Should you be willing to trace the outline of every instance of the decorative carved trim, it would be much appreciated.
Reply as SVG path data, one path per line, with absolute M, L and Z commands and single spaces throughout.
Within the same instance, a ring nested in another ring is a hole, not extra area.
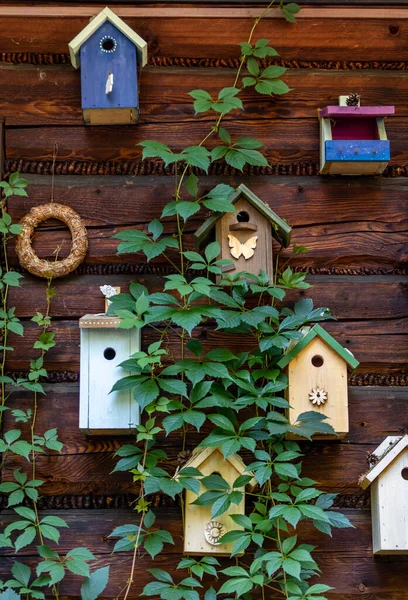
M 155 160 L 114 162 L 110 161 L 99 162 L 95 161 L 71 160 L 69 161 L 56 161 L 55 166 L 55 175 L 81 175 L 85 176 L 96 175 L 103 176 L 116 175 L 139 176 L 150 176 L 154 175 L 161 176 L 174 176 L 175 172 L 174 164 L 165 167 L 163 163 Z M 319 162 L 310 161 L 301 163 L 275 164 L 267 167 L 257 166 L 246 166 L 243 170 L 243 175 L 260 176 L 319 176 Z M 53 160 L 30 161 L 23 159 L 6 159 L 5 164 L 5 174 L 8 175 L 13 172 L 17 171 L 28 174 L 47 175 L 52 174 Z M 208 175 L 225 176 L 240 174 L 236 169 L 224 163 L 215 163 L 210 165 Z M 384 177 L 408 177 L 408 165 L 388 165 L 383 174 Z M 206 175 L 201 169 L 194 168 L 187 171 L 202 175 Z
M 387 374 L 371 373 L 356 373 L 349 376 L 349 380 L 348 382 L 350 386 L 398 386 L 408 386 L 408 374 L 404 373 Z
M 373 386 L 396 387 L 403 387 L 408 386 L 408 374 L 402 372 L 400 373 L 389 374 L 373 373 L 356 373 L 349 376 L 349 386 Z M 44 383 L 75 383 L 79 382 L 79 373 L 66 371 L 49 371 L 47 378 L 42 381 Z M 23 371 L 13 371 L 6 374 L 13 378 L 27 378 L 27 372 Z
M 90 495 L 76 496 L 72 495 L 42 496 L 39 498 L 38 505 L 39 510 L 45 510 L 68 509 L 77 510 L 108 509 L 124 509 L 128 508 L 137 500 L 137 496 L 131 494 L 106 496 L 102 495 Z M 370 497 L 368 490 L 360 494 L 351 495 L 341 494 L 336 497 L 334 503 L 334 507 L 339 508 L 351 508 L 362 509 L 370 507 Z M 180 507 L 179 497 L 175 500 L 161 493 L 157 493 L 149 497 L 152 508 Z M 7 509 L 8 495 L 0 495 L 0 509 Z M 31 506 L 29 500 L 25 499 L 24 505 Z
M 408 69 L 408 61 L 350 61 L 328 60 L 324 61 L 300 60 L 287 60 L 277 59 L 260 61 L 262 66 L 267 66 L 271 64 L 277 64 L 292 69 L 313 69 L 336 70 L 381 70 L 402 71 Z M 240 58 L 197 58 L 154 56 L 150 55 L 148 61 L 148 65 L 160 67 L 211 68 L 224 68 L 235 69 L 239 67 Z M 58 54 L 31 52 L 0 52 L 0 62 L 16 64 L 51 65 L 71 64 L 69 54 Z
M 112 264 L 82 264 L 72 273 L 75 275 L 151 275 L 162 276 L 174 273 L 174 269 L 165 265 L 156 265 L 149 263 L 130 264 L 124 263 L 114 263 Z M 395 268 L 379 267 L 375 268 L 361 267 L 355 268 L 300 266 L 292 266 L 293 272 L 302 272 L 311 275 L 371 276 L 380 275 L 387 275 L 408 276 L 408 267 L 400 268 Z M 4 259 L 1 245 L 0 248 L 0 266 L 4 267 Z M 21 272 L 22 270 L 19 265 L 15 265 L 14 269 Z M 197 276 L 202 272 L 196 271 Z
M 305 272 L 311 275 L 339 275 L 354 276 L 391 275 L 408 275 L 408 267 L 400 268 L 393 268 L 379 267 L 375 268 L 361 267 L 356 268 L 344 267 L 345 268 L 337 267 L 319 267 L 297 266 L 292 268 L 294 272 Z

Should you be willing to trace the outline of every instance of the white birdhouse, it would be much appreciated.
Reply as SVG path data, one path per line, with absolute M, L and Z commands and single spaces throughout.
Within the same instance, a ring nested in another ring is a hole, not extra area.
M 234 543 L 219 543 L 219 539 L 230 530 L 243 529 L 230 518 L 229 514 L 245 514 L 245 495 L 238 505 L 233 504 L 221 515 L 213 519 L 211 515 L 211 506 L 200 506 L 192 503 L 198 498 L 194 492 L 186 489 L 184 520 L 184 554 L 195 555 L 207 555 L 230 556 Z M 234 454 L 224 458 L 220 448 L 204 448 L 195 452 L 192 457 L 182 468 L 193 467 L 199 470 L 204 477 L 214 474 L 220 475 L 231 486 L 240 475 L 254 475 L 246 470 L 246 466 L 238 455 Z M 249 489 L 253 489 L 257 483 L 254 477 L 248 484 Z M 202 484 L 200 494 L 206 491 Z M 243 492 L 244 488 L 237 489 Z
M 130 390 L 110 391 L 117 380 L 129 374 L 118 365 L 129 358 L 132 354 L 140 350 L 140 332 L 133 329 L 118 329 L 120 318 L 102 315 L 86 315 L 80 318 L 79 323 L 81 333 L 80 340 L 80 415 L 79 428 L 87 434 L 126 434 L 131 432 L 139 422 L 139 408 Z
M 371 500 L 373 554 L 408 554 L 408 435 L 394 437 L 392 436 L 386 438 L 373 454 L 375 458 L 374 463 L 368 472 L 362 476 L 359 483 L 364 490 L 370 486 Z

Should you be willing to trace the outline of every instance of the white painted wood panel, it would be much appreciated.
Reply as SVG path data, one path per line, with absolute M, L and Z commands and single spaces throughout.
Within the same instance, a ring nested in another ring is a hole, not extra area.
M 139 421 L 139 408 L 130 391 L 125 390 L 109 393 L 116 381 L 130 373 L 117 366 L 140 348 L 140 334 L 135 330 L 119 330 L 114 328 L 94 329 L 81 329 L 81 375 L 80 398 L 80 428 L 90 433 L 126 433 L 135 428 Z M 113 359 L 108 358 L 114 354 Z
M 373 550 L 375 554 L 408 554 L 408 480 L 403 478 L 402 471 L 408 468 L 408 449 L 404 449 L 371 486 L 372 496 L 371 500 L 375 507 L 372 512 L 373 526 Z

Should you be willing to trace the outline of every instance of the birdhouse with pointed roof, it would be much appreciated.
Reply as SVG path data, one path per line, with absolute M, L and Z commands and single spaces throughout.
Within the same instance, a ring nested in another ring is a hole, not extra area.
M 245 496 L 243 495 L 241 501 L 237 504 L 231 504 L 224 513 L 214 518 L 211 517 L 211 506 L 200 506 L 192 503 L 199 497 L 192 491 L 186 489 L 184 517 L 184 553 L 190 555 L 206 555 L 227 556 L 231 554 L 233 543 L 219 543 L 219 539 L 230 530 L 243 529 L 231 519 L 230 514 L 245 515 Z M 181 476 L 184 468 L 193 467 L 199 470 L 203 476 L 219 475 L 232 487 L 235 481 L 242 475 L 248 475 L 252 477 L 252 473 L 247 471 L 245 465 L 240 457 L 234 453 L 225 459 L 219 447 L 198 449 L 180 471 Z M 247 485 L 251 490 L 255 487 L 256 481 L 253 477 Z M 201 483 L 199 495 L 208 490 Z M 236 491 L 245 492 L 245 487 L 238 487 Z
M 282 358 L 278 363 L 278 367 L 287 369 L 288 381 L 287 396 L 290 406 L 287 413 L 290 423 L 294 424 L 301 413 L 313 410 L 325 415 L 338 436 L 343 437 L 349 432 L 348 404 L 348 368 L 355 369 L 359 364 L 350 351 L 343 347 L 317 323 L 305 333 L 304 337 L 293 346 Z M 325 438 L 334 436 L 319 434 L 315 438 Z
M 364 489 L 370 487 L 371 499 L 372 530 L 373 552 L 376 555 L 408 554 L 408 435 L 387 437 L 371 456 L 374 458 L 370 470 L 361 477 L 359 484 Z
M 97 14 L 90 22 L 69 44 L 71 63 L 76 68 L 81 68 L 81 86 L 82 108 L 85 125 L 106 125 L 133 124 L 137 122 L 139 117 L 138 80 L 138 70 L 147 64 L 147 43 L 110 9 L 107 7 Z
M 217 212 L 210 216 L 197 231 L 195 237 L 199 249 L 214 238 L 221 245 L 221 254 L 219 258 L 232 260 L 235 264 L 225 267 L 225 271 L 231 272 L 238 271 L 247 271 L 257 275 L 262 268 L 272 279 L 273 273 L 273 255 L 272 238 L 276 239 L 282 246 L 286 247 L 290 244 L 291 227 L 266 204 L 245 186 L 241 183 L 229 198 L 237 212 Z
M 321 174 L 368 175 L 381 174 L 390 160 L 390 143 L 387 139 L 385 124 L 385 118 L 394 114 L 394 106 L 375 107 L 371 106 L 360 107 L 360 98 L 356 93 L 349 96 L 339 96 L 339 106 L 329 106 L 319 111 L 320 129 L 320 170 Z
M 80 335 L 80 388 L 79 427 L 84 433 L 101 435 L 106 434 L 128 434 L 134 431 L 139 422 L 139 408 L 130 390 L 118 390 L 111 393 L 112 386 L 120 379 L 130 374 L 119 365 L 140 349 L 140 332 L 133 329 L 118 329 L 121 319 L 101 312 L 101 314 L 87 314 L 79 319 Z M 121 290 L 110 286 L 102 286 L 101 290 L 105 297 L 105 310 L 108 310 L 109 298 Z

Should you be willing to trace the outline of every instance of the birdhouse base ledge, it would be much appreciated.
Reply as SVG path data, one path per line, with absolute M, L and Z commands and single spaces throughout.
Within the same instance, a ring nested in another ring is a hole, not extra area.
M 139 112 L 137 108 L 87 108 L 83 110 L 83 117 L 86 125 L 124 125 L 137 123 L 139 118 Z

